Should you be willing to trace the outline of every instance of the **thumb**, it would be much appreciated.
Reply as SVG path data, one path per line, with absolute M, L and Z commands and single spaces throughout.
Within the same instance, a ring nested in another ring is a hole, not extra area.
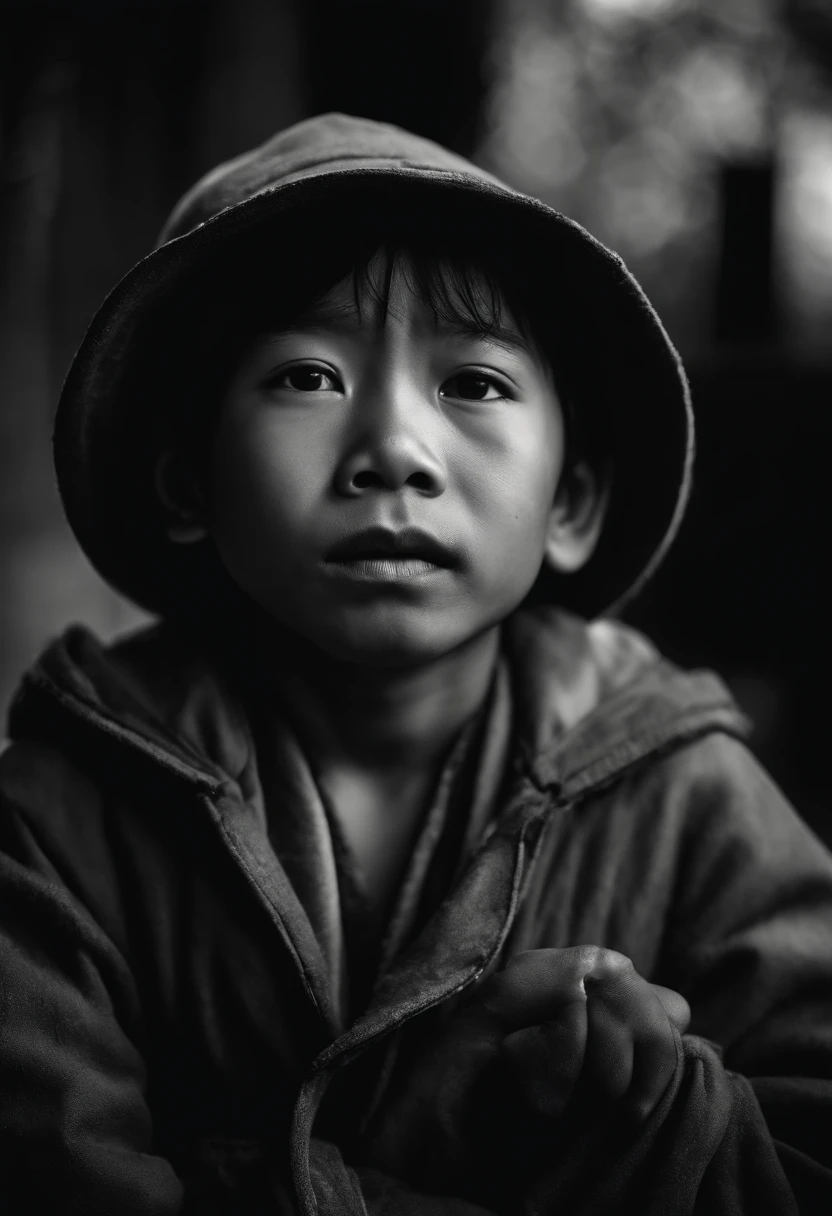
M 650 984 L 661 1002 L 668 1016 L 680 1035 L 685 1033 L 691 1020 L 691 1011 L 687 1000 L 679 993 L 672 989 L 655 984 Z
M 504 1034 L 547 1022 L 558 1016 L 563 1008 L 573 1003 L 586 1004 L 584 977 L 587 970 L 586 960 L 580 948 L 546 948 L 523 952 L 511 958 L 503 969 L 484 982 L 471 1003 Z
M 570 1100 L 583 1066 L 588 1030 L 586 1001 L 576 1000 L 563 1006 L 555 1017 L 547 1022 L 516 1031 L 508 1035 L 503 1042 L 503 1058 L 510 1067 L 526 1101 L 536 1113 L 550 1119 L 559 1117 Z

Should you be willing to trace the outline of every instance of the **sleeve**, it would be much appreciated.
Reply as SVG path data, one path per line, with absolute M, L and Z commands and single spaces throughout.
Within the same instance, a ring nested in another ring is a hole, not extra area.
M 0 1127 L 0 1187 L 12 1211 L 45 1211 L 154 1216 L 165 1216 L 181 1211 L 182 1187 L 169 1163 L 153 1155 L 150 1116 L 144 1100 L 144 1068 L 139 1052 L 120 1026 L 119 1007 L 130 1003 L 130 980 L 124 962 L 107 937 L 65 888 L 18 859 L 23 831 L 9 808 L 3 805 L 0 826 Z
M 111 939 L 64 883 L 18 808 L 0 792 L 0 1207 L 11 1212 L 49 1211 L 87 1216 L 220 1216 L 299 1216 L 298 1202 L 266 1158 L 255 1169 L 233 1177 L 213 1168 L 182 1179 L 169 1161 L 154 1152 L 151 1113 L 146 1100 L 146 1072 L 140 1049 L 139 999 L 129 967 Z M 311 1168 L 318 1216 L 489 1216 L 488 1212 L 458 1200 L 419 1195 L 382 1173 L 349 1169 L 335 1146 L 315 1139 L 311 1147 Z
M 659 973 L 646 977 L 684 993 L 692 1009 L 691 1033 L 681 1039 L 676 1075 L 663 1100 L 638 1135 L 628 1140 L 617 1129 L 596 1120 L 592 1135 L 583 1135 L 579 1122 L 568 1131 L 558 1153 L 558 1167 L 542 1170 L 531 1189 L 527 1212 L 540 1215 L 568 1211 L 575 1216 L 610 1210 L 637 1210 L 644 1216 L 798 1216 L 832 1211 L 832 857 L 741 743 L 717 734 L 666 759 L 665 799 L 674 804 L 681 823 L 676 882 Z

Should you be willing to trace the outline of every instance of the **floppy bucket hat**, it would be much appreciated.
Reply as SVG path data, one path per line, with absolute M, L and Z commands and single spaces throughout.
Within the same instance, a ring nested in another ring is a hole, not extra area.
M 584 341 L 586 373 L 593 383 L 591 408 L 602 409 L 611 437 L 613 475 L 608 514 L 598 547 L 584 569 L 565 578 L 543 570 L 534 593 L 590 618 L 619 608 L 642 587 L 661 561 L 679 526 L 689 492 L 693 451 L 693 422 L 687 381 L 678 355 L 650 303 L 621 260 L 576 223 L 535 198 L 520 193 L 448 150 L 394 126 L 330 113 L 301 122 L 202 178 L 175 207 L 155 248 L 120 281 L 97 312 L 72 363 L 62 391 L 55 422 L 54 453 L 58 483 L 68 521 L 93 566 L 112 586 L 149 611 L 171 615 L 210 590 L 204 584 L 220 574 L 210 541 L 188 546 L 172 544 L 153 486 L 153 449 L 149 439 L 153 396 L 138 399 L 133 387 L 148 355 L 146 320 L 196 282 L 210 291 L 210 268 L 219 258 L 233 259 L 236 245 L 266 237 L 292 245 L 315 238 L 316 225 L 337 226 L 353 216 L 415 216 L 452 242 L 456 232 L 470 241 L 472 232 L 509 250 L 516 271 L 540 295 L 561 301 L 560 316 Z M 578 385 L 576 409 L 583 408 Z

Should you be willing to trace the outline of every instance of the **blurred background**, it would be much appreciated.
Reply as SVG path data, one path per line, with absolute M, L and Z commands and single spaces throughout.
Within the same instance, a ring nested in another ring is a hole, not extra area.
M 46 642 L 71 621 L 82 620 L 107 638 L 142 621 L 141 614 L 106 588 L 87 564 L 63 521 L 50 466 L 51 419 L 63 375 L 95 309 L 116 280 L 151 247 L 171 204 L 201 173 L 304 116 L 331 109 L 394 121 L 454 148 L 576 218 L 623 255 L 659 310 L 690 371 L 699 423 L 698 475 L 693 505 L 674 552 L 627 619 L 648 630 L 674 660 L 719 668 L 754 721 L 753 746 L 809 823 L 832 844 L 826 761 L 830 663 L 824 574 L 832 570 L 832 180 L 832 0 L 0 0 L 0 710 L 3 714 L 20 674 Z

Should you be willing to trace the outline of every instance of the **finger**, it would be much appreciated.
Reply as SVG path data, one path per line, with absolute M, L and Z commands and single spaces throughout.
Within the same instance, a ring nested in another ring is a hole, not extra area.
M 651 1114 L 662 1098 L 673 1078 L 679 1060 L 680 1034 L 689 1021 L 690 1011 L 686 1001 L 675 991 L 648 983 L 643 995 L 642 1016 L 635 1030 L 633 1077 L 624 1104 L 630 1116 L 638 1124 L 643 1123 Z
M 676 1055 L 673 1027 L 662 996 L 681 1022 L 686 1018 L 687 1002 L 679 994 L 667 989 L 659 990 L 637 973 L 629 958 L 615 951 L 599 950 L 584 983 L 588 994 L 588 1041 L 586 1045 L 585 1083 L 611 1102 L 617 1102 L 633 1091 L 637 1109 L 651 1104 L 658 1093 L 662 1093 L 675 1067 Z
M 691 1011 L 687 1000 L 679 993 L 672 989 L 651 983 L 651 987 L 661 1002 L 670 1020 L 681 1036 L 686 1032 L 691 1020 Z
M 605 965 L 600 974 L 587 981 L 589 993 L 588 1016 L 589 1032 L 586 1057 L 587 1080 L 612 1102 L 623 1101 L 623 1107 L 638 1123 L 647 1118 L 663 1095 L 674 1074 L 678 1059 L 676 1035 L 666 1002 L 681 1023 L 686 1019 L 687 1003 L 671 990 L 652 985 L 642 978 L 630 964 L 615 961 L 613 966 Z
M 543 949 L 524 952 L 513 957 L 503 970 L 490 977 L 475 994 L 474 1003 L 499 1025 L 505 1034 L 550 1021 L 557 1016 L 563 1007 L 575 1001 L 585 1002 L 584 976 L 590 965 L 584 947 Z
M 570 1099 L 583 1067 L 587 1034 L 587 1004 L 583 999 L 566 1004 L 556 1018 L 542 1024 L 517 1031 L 507 1036 L 503 1044 L 503 1056 L 527 1104 L 538 1114 L 550 1118 L 559 1117 Z
M 629 985 L 620 979 L 598 987 L 588 984 L 587 1023 L 588 1028 L 584 1067 L 581 1082 L 583 1088 L 589 1087 L 594 1095 L 613 1102 L 623 1097 L 629 1088 L 632 1078 L 635 1035 L 633 1025 L 636 1002 L 631 999 Z
M 632 1082 L 623 1102 L 624 1109 L 637 1126 L 647 1120 L 662 1099 L 674 1077 L 680 1058 L 678 1034 L 666 1014 L 664 1015 L 666 1025 L 660 1033 L 636 1040 L 634 1045 Z

